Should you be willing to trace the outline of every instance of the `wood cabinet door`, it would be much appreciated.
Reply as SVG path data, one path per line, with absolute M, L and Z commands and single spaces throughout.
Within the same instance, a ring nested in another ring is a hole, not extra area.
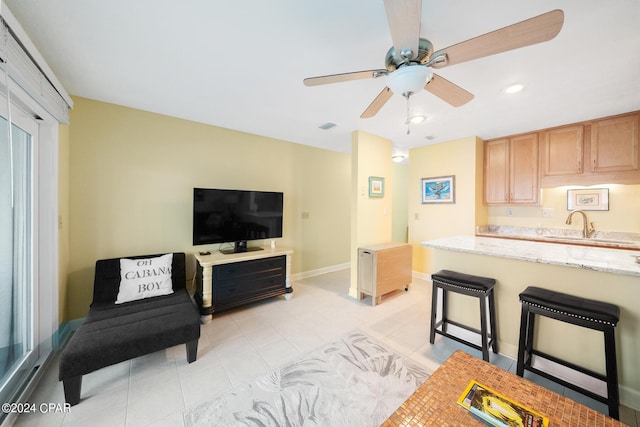
M 516 137 L 510 139 L 510 188 L 509 199 L 511 204 L 538 204 L 539 196 L 539 148 L 538 133 L 523 135 Z
M 576 125 L 574 126 L 568 126 L 543 132 L 541 133 L 542 143 L 542 172 L 543 176 L 571 175 L 579 175 L 583 173 L 583 125 Z
M 412 280 L 412 246 L 408 244 L 392 248 L 381 250 L 377 252 L 376 277 L 376 284 L 375 297 L 380 296 L 397 289 L 408 286 Z
M 484 165 L 484 200 L 486 204 L 507 204 L 509 200 L 509 139 L 502 139 L 498 140 L 485 142 L 484 153 L 485 158 Z
M 592 131 L 591 142 L 591 163 L 590 167 L 591 171 L 596 173 L 605 172 L 631 171 L 639 170 L 639 155 L 638 151 L 639 137 L 639 123 L 640 115 L 634 114 L 632 115 L 602 120 L 594 122 L 591 127 Z

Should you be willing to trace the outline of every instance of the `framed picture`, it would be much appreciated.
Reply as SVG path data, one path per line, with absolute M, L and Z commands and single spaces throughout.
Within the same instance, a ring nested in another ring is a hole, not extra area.
M 369 176 L 369 197 L 384 197 L 384 177 L 379 177 Z
M 442 177 L 424 178 L 421 179 L 421 200 L 422 204 L 441 203 L 445 204 L 448 203 L 455 203 L 455 176 L 440 176 Z
M 609 211 L 608 188 L 595 188 L 593 189 L 577 189 L 567 190 L 567 209 L 572 210 L 579 209 L 583 210 L 604 211 Z

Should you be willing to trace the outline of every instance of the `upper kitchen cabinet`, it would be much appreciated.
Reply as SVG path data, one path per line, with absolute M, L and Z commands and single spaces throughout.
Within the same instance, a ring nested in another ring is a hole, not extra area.
M 499 139 L 501 140 L 486 141 L 484 148 L 484 200 L 486 204 L 507 204 L 509 201 L 509 139 Z
M 541 137 L 542 151 L 541 149 L 543 176 L 572 175 L 583 174 L 583 125 L 575 125 L 544 131 L 540 133 Z
M 592 172 L 599 173 L 605 172 L 636 171 L 639 169 L 639 158 L 638 154 L 639 134 L 639 124 L 640 114 L 631 115 L 596 121 L 591 124 L 591 159 L 590 168 Z
M 538 134 L 534 133 L 485 142 L 484 175 L 485 179 L 484 192 L 484 200 L 487 205 L 504 204 L 530 204 L 534 205 L 539 203 L 539 149 Z
M 566 185 L 589 185 L 609 183 L 632 184 L 640 183 L 640 157 L 639 148 L 640 126 L 640 113 L 633 113 L 554 128 L 540 132 L 541 144 L 541 187 L 552 187 Z

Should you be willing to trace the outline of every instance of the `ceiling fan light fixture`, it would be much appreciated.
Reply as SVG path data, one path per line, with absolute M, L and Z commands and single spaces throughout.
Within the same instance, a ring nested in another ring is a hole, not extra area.
M 512 84 L 506 87 L 504 91 L 508 94 L 514 94 L 520 92 L 524 89 L 524 85 L 520 83 L 514 83 L 516 84 Z
M 386 84 L 390 88 L 392 92 L 407 97 L 422 90 L 427 83 L 433 77 L 433 73 L 430 68 L 419 65 L 408 65 L 400 68 L 387 76 Z
M 414 124 L 422 123 L 422 122 L 426 120 L 426 116 L 422 115 L 415 115 L 410 118 L 410 122 Z

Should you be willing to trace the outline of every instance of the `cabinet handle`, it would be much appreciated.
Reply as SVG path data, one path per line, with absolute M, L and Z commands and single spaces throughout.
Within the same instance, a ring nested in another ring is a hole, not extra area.
M 593 159 L 593 170 L 597 169 L 596 168 L 596 159 Z
M 236 289 L 234 288 L 230 288 L 226 290 L 226 293 L 229 294 L 235 292 Z

